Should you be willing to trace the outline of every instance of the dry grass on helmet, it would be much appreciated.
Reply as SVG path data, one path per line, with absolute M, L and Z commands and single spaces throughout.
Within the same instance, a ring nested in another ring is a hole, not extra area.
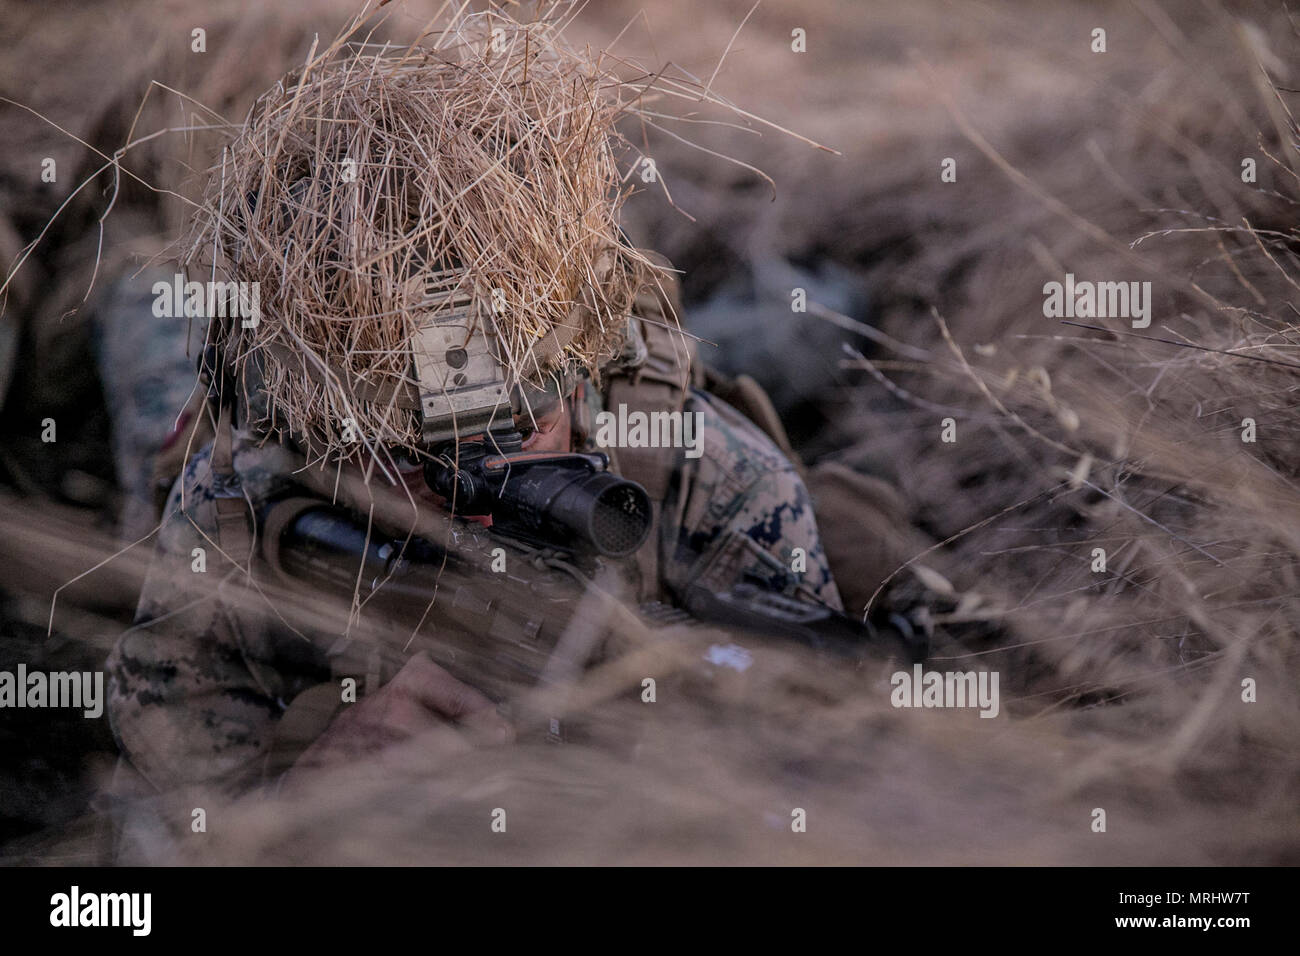
M 597 60 L 566 48 L 554 19 L 522 24 L 494 13 L 458 16 L 426 47 L 403 49 L 348 42 L 347 34 L 259 99 L 210 173 L 203 201 L 181 253 L 191 278 L 260 283 L 260 320 L 252 329 L 235 320 L 221 326 L 217 342 L 248 390 L 263 382 L 266 404 L 249 395 L 255 425 L 290 433 L 317 454 L 347 459 L 366 447 L 419 447 L 420 414 L 409 406 L 414 377 L 408 350 L 419 325 L 457 301 L 473 300 L 475 313 L 496 323 L 509 376 L 536 385 L 562 365 L 596 368 L 618 351 L 632 300 L 649 275 L 646 260 L 619 240 L 618 213 L 626 194 L 618 168 L 622 139 L 613 127 L 640 90 L 622 82 Z M 568 328 L 573 334 L 561 349 L 538 349 L 548 331 Z M 432 294 L 438 273 L 447 277 L 440 295 Z

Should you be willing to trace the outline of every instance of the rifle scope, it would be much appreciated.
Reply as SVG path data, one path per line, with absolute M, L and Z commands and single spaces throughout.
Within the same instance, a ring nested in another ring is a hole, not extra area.
M 502 430 L 482 439 L 444 445 L 424 469 L 428 486 L 445 498 L 456 515 L 490 515 L 499 531 L 543 545 L 597 553 L 609 557 L 624 557 L 636 551 L 649 535 L 653 508 L 644 487 L 608 472 L 608 457 L 602 453 L 559 453 L 522 451 L 519 432 Z

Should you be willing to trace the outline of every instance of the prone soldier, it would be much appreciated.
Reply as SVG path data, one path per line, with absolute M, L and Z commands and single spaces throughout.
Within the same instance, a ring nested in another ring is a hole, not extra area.
M 261 316 L 209 318 L 201 387 L 195 390 L 161 456 L 182 469 L 166 499 L 153 562 L 132 627 L 119 640 L 109 660 L 111 724 L 124 756 L 123 777 L 138 793 L 204 785 L 235 793 L 279 781 L 297 768 L 334 764 L 450 721 L 494 740 L 509 740 L 515 729 L 464 671 L 454 676 L 423 653 L 386 670 L 362 659 L 352 670 L 365 678 L 362 699 L 340 707 L 338 650 L 351 633 L 373 532 L 384 520 L 372 491 L 386 483 L 385 501 L 406 500 L 424 523 L 426 544 L 468 540 L 484 531 L 526 542 L 554 564 L 549 514 L 517 504 L 538 464 L 623 476 L 616 507 L 567 518 L 569 531 L 585 521 L 587 537 L 635 512 L 645 520 L 642 534 L 606 549 L 617 592 L 632 605 L 690 608 L 693 595 L 760 594 L 786 601 L 769 619 L 832 618 L 843 608 L 803 477 L 775 414 L 753 382 L 710 379 L 683 330 L 677 280 L 665 259 L 633 248 L 616 224 L 617 198 L 602 190 L 601 229 L 570 298 L 556 304 L 567 314 L 526 350 L 536 375 L 523 375 L 505 345 L 520 339 L 455 263 L 476 261 L 473 251 L 455 246 L 470 226 L 442 223 L 442 238 L 403 263 L 426 263 L 411 283 L 389 277 L 388 284 L 438 292 L 404 313 L 414 331 L 402 348 L 407 373 L 383 385 L 343 367 L 344 355 L 304 347 L 284 315 L 305 306 L 295 298 L 295 280 L 314 281 L 324 262 L 350 278 L 374 263 L 374 252 L 351 240 L 346 212 L 338 218 L 333 167 L 251 155 L 267 130 L 247 127 L 229 149 L 237 181 L 241 163 L 275 179 L 227 188 L 226 155 L 213 177 L 224 191 L 200 213 L 198 247 L 216 246 L 226 276 L 261 275 Z M 346 627 L 320 635 L 271 599 L 275 557 L 295 517 L 333 504 L 351 512 L 365 530 Z M 600 447 L 597 418 L 607 409 L 678 415 L 700 424 L 690 448 Z M 314 407 L 293 406 L 295 389 L 353 411 L 344 429 L 363 433 L 365 452 L 340 455 L 340 438 L 311 429 Z M 495 133 L 479 140 L 493 175 L 509 170 L 509 190 L 530 190 L 529 171 L 512 162 L 519 140 Z M 286 253 L 278 271 L 254 273 L 249 250 L 314 243 L 328 250 L 327 260 Z M 407 190 L 369 195 L 367 215 L 384 224 L 405 221 Z M 373 437 L 394 420 L 415 423 L 425 440 L 419 447 L 388 447 Z M 291 113 L 303 89 L 274 90 L 253 122 Z M 439 601 L 435 585 L 427 609 L 430 629 L 452 631 L 457 601 Z M 563 167 L 560 145 L 537 136 L 544 170 Z M 324 70 L 301 84 L 323 87 L 357 72 Z M 576 344 L 606 337 L 611 327 L 619 333 L 609 355 Z M 385 528 L 404 559 L 412 528 Z M 291 130 L 290 142 L 320 141 L 320 129 Z M 534 61 L 526 83 L 536 90 L 547 78 Z M 285 521 L 269 519 L 286 501 L 300 503 Z M 322 109 L 300 113 L 300 121 L 320 127 Z M 253 236 L 270 222 L 291 236 Z M 378 317 L 342 314 L 339 322 L 376 322 Z M 478 483 L 496 474 L 488 495 Z M 417 146 L 437 156 L 435 141 Z M 403 301 L 390 287 L 385 301 Z

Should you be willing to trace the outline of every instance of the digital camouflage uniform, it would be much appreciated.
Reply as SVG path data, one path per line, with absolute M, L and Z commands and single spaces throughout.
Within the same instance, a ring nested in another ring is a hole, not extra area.
M 691 582 L 724 588 L 743 578 L 755 581 L 765 588 L 842 609 L 839 594 L 822 548 L 810 496 L 794 465 L 755 424 L 730 405 L 707 392 L 691 388 L 684 409 L 685 414 L 702 413 L 701 458 L 689 459 L 679 450 L 673 471 L 680 483 L 670 490 L 664 513 L 682 515 L 678 521 L 661 525 L 659 571 L 668 594 L 679 601 Z M 792 572 L 796 547 L 806 553 L 806 571 Z M 590 438 L 585 448 L 601 450 Z
M 305 642 L 234 599 L 237 580 L 192 571 L 194 549 L 202 547 L 215 566 L 216 517 L 210 444 L 192 457 L 168 497 L 153 563 L 139 602 L 135 626 L 122 636 L 110 658 L 109 712 L 116 738 L 137 771 L 159 790 L 209 781 L 236 791 L 258 783 L 278 719 L 298 694 L 331 678 L 329 665 L 314 643 Z M 658 564 L 662 594 L 676 600 L 689 583 L 711 583 L 723 588 L 745 577 L 771 589 L 841 608 L 840 598 L 822 549 L 808 493 L 794 464 L 746 417 L 713 395 L 692 388 L 685 399 L 685 413 L 702 413 L 701 458 L 687 459 L 684 449 L 662 449 L 661 454 L 677 456 L 662 513 L 675 519 L 659 523 Z M 237 430 L 233 450 L 233 468 L 254 507 L 293 488 L 293 456 L 287 448 Z M 588 381 L 579 386 L 586 413 L 598 411 L 602 400 Z M 803 549 L 807 568 L 795 573 L 795 549 Z M 155 319 L 146 310 L 138 320 L 156 325 L 172 321 Z
M 154 474 L 155 458 L 173 431 L 177 417 L 195 386 L 195 357 L 202 340 L 202 321 L 154 319 L 152 286 L 155 281 L 171 282 L 173 272 L 153 268 L 136 275 L 126 275 L 109 284 L 93 304 L 97 366 L 108 402 L 112 428 L 112 447 L 118 483 L 123 492 L 118 531 L 125 540 L 135 540 L 148 534 L 157 525 Z M 189 335 L 191 348 L 185 346 Z

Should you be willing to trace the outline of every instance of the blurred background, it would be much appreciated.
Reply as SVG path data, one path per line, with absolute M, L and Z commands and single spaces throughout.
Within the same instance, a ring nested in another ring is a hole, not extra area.
M 378 778 L 355 775 L 310 803 L 235 804 L 229 825 L 176 852 L 178 862 L 702 862 L 1168 864 L 1300 863 L 1300 690 L 1296 683 L 1300 518 L 1297 350 L 1297 22 L 1280 3 L 764 1 L 736 0 L 588 3 L 567 31 L 572 40 L 653 68 L 669 63 L 705 81 L 719 95 L 774 124 L 839 151 L 836 156 L 760 123 L 700 127 L 695 148 L 651 131 L 623 131 L 654 160 L 667 190 L 646 184 L 624 207 L 628 233 L 681 268 L 687 318 L 706 362 L 765 385 L 806 463 L 834 461 L 890 487 L 891 529 L 856 524 L 852 506 L 821 518 L 849 610 L 861 611 L 874 589 L 854 547 L 883 533 L 936 570 L 960 598 L 940 622 L 947 637 L 932 667 L 999 671 L 1004 715 L 892 710 L 880 679 L 855 684 L 808 671 L 739 701 L 700 699 L 671 707 L 634 747 L 512 748 Z M 175 238 L 188 196 L 216 141 L 205 130 L 163 133 L 130 149 L 117 190 L 105 157 L 153 132 L 211 122 L 196 102 L 238 123 L 254 99 L 356 14 L 355 3 L 22 2 L 0 1 L 0 261 L 6 280 L 0 338 L 0 668 L 95 669 L 131 618 L 148 541 L 61 590 L 48 637 L 53 592 L 151 529 L 126 492 L 153 437 L 132 431 L 132 407 L 114 407 L 114 355 L 137 354 L 113 316 L 132 309 L 120 283 Z M 108 724 L 61 711 L 0 711 L 0 860 L 96 862 L 95 793 L 116 756 Z M 1084 320 L 1112 331 L 1068 327 L 1043 315 L 1043 285 L 1071 273 L 1089 281 L 1151 281 L 1153 324 L 1135 337 L 1126 321 Z M 494 841 L 475 822 L 482 802 L 505 794 L 521 809 L 510 841 Z M 410 43 L 437 5 L 402 3 L 380 33 Z M 637 703 L 593 702 L 590 720 L 614 728 L 637 722 Z M 808 833 L 789 833 L 790 807 L 808 808 Z M 1089 829 L 1095 807 L 1107 809 L 1108 833 Z M 207 53 L 191 52 L 192 28 L 206 29 Z M 807 290 L 808 312 L 791 312 L 792 289 Z M 41 441 L 44 419 L 57 420 L 57 442 Z M 1107 550 L 1107 572 L 1092 571 L 1094 548 Z M 1255 420 L 1257 441 L 1241 441 L 1244 418 Z M 959 440 L 939 440 L 949 417 Z M 159 402 L 179 386 L 159 380 Z

